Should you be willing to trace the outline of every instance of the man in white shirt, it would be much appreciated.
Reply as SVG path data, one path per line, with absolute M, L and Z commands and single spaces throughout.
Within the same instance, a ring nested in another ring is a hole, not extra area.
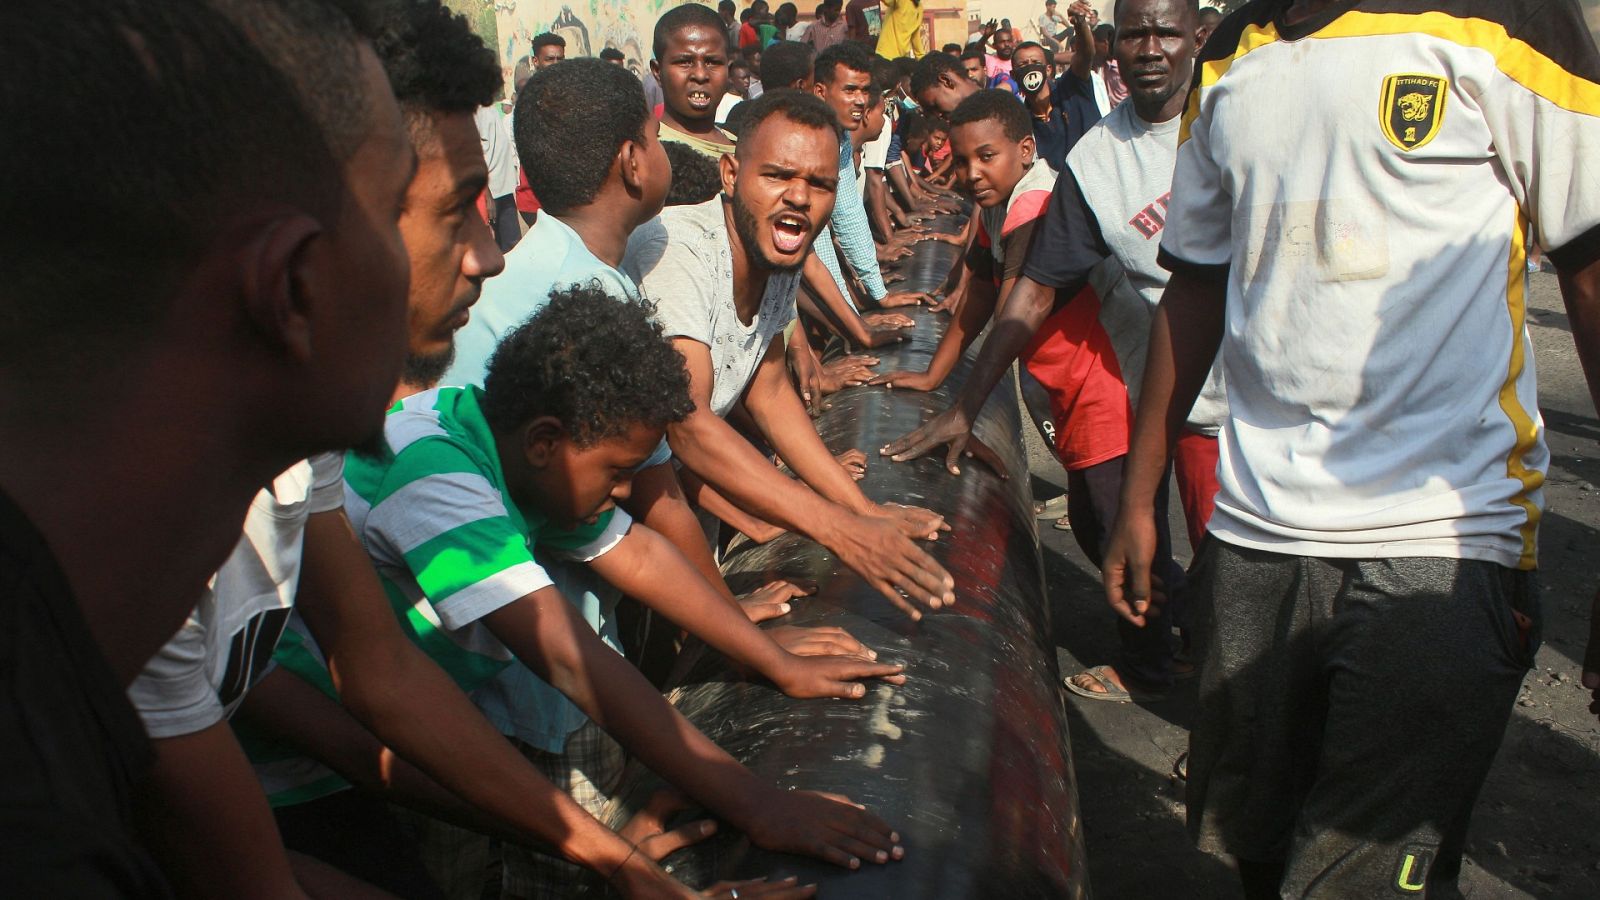
M 489 222 L 495 232 L 496 242 L 502 253 L 509 252 L 521 236 L 515 204 L 514 194 L 517 184 L 517 159 L 504 116 L 497 102 L 479 108 L 474 117 L 489 173 L 487 193 L 487 209 Z
M 1409 2 L 1272 1 L 1252 4 L 1220 23 L 1202 53 L 1184 121 L 1159 258 L 1173 273 L 1156 314 L 1122 507 L 1104 572 L 1109 603 L 1135 624 L 1151 614 L 1149 507 L 1173 441 L 1220 347 L 1231 414 L 1220 432 L 1219 488 L 1199 590 L 1211 631 L 1188 767 L 1188 822 L 1201 847 L 1235 855 L 1248 896 L 1455 896 L 1469 817 L 1538 644 L 1536 542 L 1547 461 L 1525 315 L 1526 247 L 1536 239 L 1557 266 L 1579 353 L 1594 394 L 1600 394 L 1600 185 L 1586 168 L 1600 150 L 1600 60 L 1574 3 Z
M 782 91 L 748 102 L 737 152 L 721 159 L 724 195 L 701 205 L 670 208 L 631 238 L 623 266 L 648 296 L 658 299 L 658 317 L 688 363 L 697 411 L 667 431 L 675 455 L 698 477 L 752 516 L 809 535 L 829 548 L 897 606 L 919 619 L 919 610 L 899 595 L 902 588 L 917 602 L 937 609 L 953 599 L 953 580 L 937 562 L 907 537 L 935 538 L 944 520 L 922 509 L 872 504 L 823 445 L 787 375 L 782 331 L 794 315 L 798 272 L 833 205 L 842 135 L 832 110 L 817 97 Z M 741 400 L 766 439 L 799 477 L 798 482 L 782 475 L 722 419 Z

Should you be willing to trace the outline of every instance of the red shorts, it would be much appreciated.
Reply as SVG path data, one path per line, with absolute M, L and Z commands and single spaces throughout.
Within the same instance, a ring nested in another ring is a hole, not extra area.
M 1085 287 L 1077 296 L 1049 316 L 1023 355 L 1024 365 L 1048 393 L 1056 428 L 1056 452 L 1064 468 L 1078 470 L 1127 454 L 1133 416 L 1128 395 L 1109 337 L 1099 323 L 1100 300 L 1092 288 Z
M 1197 554 L 1207 532 L 1207 525 L 1214 509 L 1214 501 L 1219 489 L 1217 474 L 1219 455 L 1218 439 L 1184 428 L 1174 448 L 1173 460 L 1180 501 L 1184 512 L 1191 547 Z

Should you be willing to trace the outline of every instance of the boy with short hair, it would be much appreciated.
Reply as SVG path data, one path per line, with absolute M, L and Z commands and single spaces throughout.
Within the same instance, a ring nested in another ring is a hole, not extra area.
M 949 123 L 940 117 L 928 117 L 925 121 L 925 129 L 918 151 L 921 158 L 919 172 L 929 183 L 942 187 L 948 187 L 954 180 L 952 149 L 950 143 Z
M 1008 309 L 1014 287 L 1027 283 L 1023 270 L 1036 227 L 1043 221 L 1056 185 L 1056 174 L 1037 154 L 1027 109 L 1009 92 L 988 89 L 966 97 L 951 114 L 954 154 L 979 208 L 980 235 L 967 258 L 967 295 L 926 372 L 885 373 L 870 383 L 929 391 L 941 384 L 998 307 Z M 1073 294 L 1057 297 L 1055 307 L 1020 354 L 1025 367 L 1047 391 L 1056 428 L 1055 452 L 1069 474 L 1068 508 L 1074 535 L 1087 556 L 1098 565 L 1114 514 L 1133 413 L 1112 340 L 1101 323 L 1101 299 L 1092 287 L 1083 286 Z M 1137 628 L 1118 619 L 1124 657 L 1117 667 L 1122 683 L 1107 682 L 1094 699 L 1126 699 L 1164 691 L 1172 679 L 1173 649 L 1167 627 Z M 881 450 L 898 461 L 919 456 L 943 435 L 938 420 Z M 1171 561 L 1169 540 L 1163 531 L 1158 560 L 1168 591 L 1175 594 L 1182 589 L 1183 571 Z M 964 449 L 1000 469 L 993 453 L 974 436 Z M 990 392 L 973 390 L 960 399 L 981 404 Z M 953 450 L 946 463 L 955 474 L 958 454 Z M 1092 690 L 1069 681 L 1068 689 Z
M 742 58 L 735 58 L 728 64 L 728 88 L 718 105 L 715 117 L 715 123 L 720 129 L 725 126 L 730 112 L 734 106 L 746 99 L 752 76 L 752 72 L 749 62 Z
M 952 155 L 977 205 L 978 234 L 963 263 L 968 272 L 966 297 L 925 373 L 895 372 L 875 377 L 871 383 L 918 390 L 932 390 L 942 382 L 1003 300 L 1020 271 L 1034 228 L 1043 214 L 1057 175 L 1037 154 L 1026 109 L 1008 92 L 989 88 L 970 95 L 951 113 Z M 910 134 L 927 146 L 927 135 L 936 119 L 928 115 Z
M 725 602 L 669 543 L 615 506 L 629 495 L 634 470 L 658 447 L 665 427 L 692 411 L 682 359 L 649 322 L 646 304 L 616 299 L 595 285 L 556 292 L 534 317 L 504 338 L 491 360 L 484 387 L 443 387 L 406 397 L 388 415 L 383 448 L 374 456 L 347 459 L 347 509 L 405 631 L 468 691 L 520 662 L 563 693 L 589 721 L 566 736 L 564 754 L 524 748 L 538 766 L 582 767 L 580 803 L 603 808 L 620 774 L 622 757 L 609 735 L 648 766 L 765 847 L 807 852 L 850 867 L 898 855 L 888 827 L 856 808 L 803 792 L 781 792 L 760 781 L 688 724 L 556 587 L 543 565 L 554 558 L 584 562 L 594 574 L 680 623 L 745 667 L 772 675 L 782 688 L 800 695 L 863 696 L 865 687 L 834 682 L 835 677 L 885 677 L 898 682 L 900 667 L 834 657 L 800 658 L 783 650 Z M 519 895 L 536 891 L 553 869 L 535 864 L 507 888 Z
M 714 159 L 733 148 L 732 140 L 715 125 L 716 113 L 727 87 L 729 63 L 734 51 L 727 43 L 726 34 L 716 13 L 706 7 L 691 3 L 668 10 L 656 23 L 653 36 L 653 55 L 649 70 L 658 79 L 662 90 L 661 139 L 687 144 Z

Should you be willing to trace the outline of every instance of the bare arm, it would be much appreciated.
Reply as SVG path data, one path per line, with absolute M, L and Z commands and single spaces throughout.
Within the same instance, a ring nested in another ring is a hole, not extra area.
M 1567 310 L 1578 355 L 1590 392 L 1592 402 L 1600 410 L 1600 260 L 1575 271 L 1558 271 L 1558 278 L 1564 302 Z
M 885 678 L 895 683 L 903 683 L 902 666 L 874 663 L 864 659 L 797 656 L 781 648 L 741 611 L 717 600 L 669 543 L 646 527 L 634 527 L 616 547 L 589 564 L 610 584 L 660 613 L 742 667 L 765 676 L 792 698 L 826 697 L 857 698 L 865 695 L 865 687 L 855 681 L 861 678 Z
M 927 370 L 921 373 L 904 371 L 888 373 L 876 376 L 869 383 L 929 392 L 940 386 L 954 368 L 958 361 L 989 322 L 996 308 L 997 298 L 1009 293 L 1016 279 L 1008 281 L 997 291 L 991 280 L 973 278 L 969 275 L 967 294 L 957 310 L 950 327 L 942 337 Z
M 884 447 L 880 452 L 898 462 L 921 457 L 940 445 L 948 445 L 946 465 L 952 474 L 959 474 L 959 461 L 963 454 L 979 456 L 1003 474 L 997 457 L 971 434 L 972 425 L 993 390 L 1031 341 L 1053 308 L 1055 290 L 1023 276 L 1015 279 L 1003 309 L 981 350 L 955 404 L 916 431 Z M 968 292 L 977 287 L 969 272 Z
M 840 293 L 836 281 L 814 251 L 806 259 L 803 270 L 803 281 L 806 294 L 816 301 L 815 310 L 819 321 L 855 347 L 875 348 L 902 340 L 900 328 L 872 328 Z
M 878 515 L 862 515 L 833 502 L 806 485 L 785 477 L 709 408 L 713 373 L 709 348 L 697 341 L 677 337 L 673 342 L 685 359 L 696 409 L 683 422 L 668 426 L 669 439 L 676 456 L 705 483 L 753 516 L 807 536 L 830 548 L 888 599 L 915 617 L 921 616 L 898 596 L 901 589 L 934 607 L 953 600 L 953 582 L 938 562 L 903 536 L 900 521 L 889 521 Z M 855 495 L 864 510 L 871 506 L 822 445 L 783 373 L 781 343 L 767 350 L 802 422 L 833 471 L 820 477 L 844 496 Z M 786 461 L 802 480 L 808 476 L 793 460 Z M 809 459 L 803 464 L 809 469 L 815 464 Z
M 1072 59 L 1068 70 L 1081 80 L 1089 80 L 1095 53 L 1091 26 L 1079 3 L 1075 2 L 1068 10 L 1075 31 L 1072 42 Z
M 671 461 L 636 472 L 629 498 L 621 504 L 635 519 L 666 539 L 683 555 L 701 577 L 727 601 L 737 607 L 737 600 L 728 588 L 714 559 L 699 523 L 688 503 Z
M 845 508 L 860 514 L 874 514 L 879 510 L 860 490 L 857 484 L 835 461 L 832 454 L 822 442 L 784 370 L 783 346 L 780 338 L 775 337 L 768 347 L 745 394 L 745 407 L 773 450 L 803 482 L 824 497 Z
M 839 865 L 854 867 L 862 860 L 886 862 L 897 843 L 887 825 L 855 806 L 804 791 L 781 791 L 754 775 L 696 729 L 622 656 L 605 645 L 554 586 L 540 589 L 489 614 L 482 621 L 530 670 L 559 690 L 651 770 L 746 833 L 754 843 L 764 848 L 809 854 Z
M 876 239 L 882 244 L 894 236 L 896 227 L 906 225 L 907 220 L 897 208 L 892 208 L 881 169 L 866 169 L 864 173 L 865 183 L 865 201 L 869 219 Z
M 416 768 L 395 755 L 335 701 L 295 673 L 277 667 L 251 689 L 236 717 L 272 734 L 306 756 L 323 763 L 359 789 L 469 829 L 521 842 L 525 836 L 471 807 Z
M 377 737 L 467 803 L 499 821 L 528 842 L 555 846 L 569 859 L 602 874 L 616 873 L 613 879 L 626 893 L 649 890 L 677 890 L 676 882 L 553 785 L 487 722 L 451 679 L 402 634 L 371 565 L 342 511 L 314 514 L 307 525 L 302 576 L 296 603 L 327 659 L 331 675 L 345 707 Z
M 891 165 L 885 169 L 886 176 L 896 195 L 906 211 L 912 211 L 927 199 L 925 195 L 921 195 L 909 176 L 909 166 L 903 161 L 898 165 Z
M 1558 276 L 1577 351 L 1589 388 L 1592 402 L 1600 410 L 1600 260 L 1574 271 L 1558 270 Z M 1600 715 L 1600 591 L 1596 592 L 1591 610 L 1590 633 L 1582 668 L 1582 685 L 1593 693 L 1590 712 Z
M 1152 323 L 1147 361 L 1120 501 L 1123 514 L 1118 517 L 1102 568 L 1107 600 L 1121 616 L 1142 627 L 1151 598 L 1150 566 L 1155 546 L 1154 502 L 1172 448 L 1216 358 L 1223 334 L 1227 282 L 1179 271 L 1172 275 Z M 1183 334 L 1182 341 L 1173 341 L 1173 334 Z
M 250 765 L 226 721 L 220 721 L 198 732 L 154 741 L 156 759 L 138 806 L 140 837 L 157 858 L 179 897 L 293 898 L 305 896 L 295 876 L 268 804 Z

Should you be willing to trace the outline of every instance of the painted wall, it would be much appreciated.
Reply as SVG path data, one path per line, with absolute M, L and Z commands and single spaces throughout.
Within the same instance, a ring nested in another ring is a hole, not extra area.
M 647 69 L 653 25 L 661 14 L 687 0 L 492 0 L 496 23 L 496 49 L 500 57 L 509 97 L 513 70 L 518 60 L 528 55 L 533 37 L 547 30 L 560 35 L 567 40 L 566 52 L 569 57 L 597 55 L 605 47 L 615 47 L 626 55 L 628 69 L 641 76 Z

